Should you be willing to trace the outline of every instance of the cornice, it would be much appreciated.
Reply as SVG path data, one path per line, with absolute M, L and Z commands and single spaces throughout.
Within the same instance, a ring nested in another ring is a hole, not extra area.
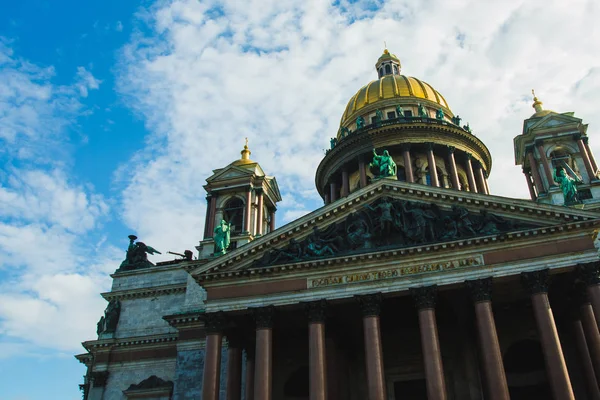
M 124 290 L 120 291 L 114 291 L 102 293 L 102 297 L 108 301 L 117 300 L 124 300 L 168 295 L 185 293 L 188 285 L 184 283 L 180 284 L 144 288 Z
M 165 316 L 162 317 L 171 326 L 176 328 L 187 325 L 193 325 L 204 326 L 205 320 L 205 314 L 204 310 L 193 310 Z
M 85 349 L 90 352 L 102 350 L 111 350 L 115 348 L 138 347 L 153 345 L 166 344 L 174 342 L 178 340 L 178 334 L 157 335 L 153 336 L 133 337 L 114 339 L 102 339 L 83 342 L 82 344 Z
M 235 264 L 244 264 L 256 258 L 258 254 L 285 243 L 292 237 L 301 237 L 309 234 L 315 225 L 323 226 L 334 222 L 344 217 L 355 209 L 357 205 L 367 202 L 380 195 L 400 194 L 415 201 L 434 201 L 439 204 L 456 205 L 479 208 L 498 213 L 509 212 L 512 218 L 521 218 L 527 221 L 539 222 L 540 217 L 551 218 L 558 224 L 581 223 L 587 220 L 597 219 L 599 214 L 563 207 L 538 204 L 529 200 L 513 199 L 490 195 L 458 191 L 402 182 L 386 182 L 382 180 L 357 191 L 348 196 L 317 210 L 219 258 L 205 264 L 197 263 L 195 270 L 190 272 L 200 285 L 205 279 L 202 275 L 209 274 L 213 276 L 234 277 L 249 274 L 255 275 L 269 273 L 276 267 L 279 271 L 283 268 L 296 269 L 305 268 L 331 262 L 337 259 L 354 258 L 363 256 L 358 254 L 322 260 L 313 260 L 295 264 L 244 271 L 219 271 Z M 490 237 L 483 238 L 471 238 L 455 242 L 447 242 L 393 250 L 378 251 L 379 254 L 404 254 L 412 250 L 428 248 L 447 248 L 451 243 L 489 241 Z M 564 227 L 552 227 L 552 233 L 572 228 Z M 528 232 L 541 231 L 551 229 L 547 227 L 532 230 Z M 507 234 L 492 236 L 496 239 Z

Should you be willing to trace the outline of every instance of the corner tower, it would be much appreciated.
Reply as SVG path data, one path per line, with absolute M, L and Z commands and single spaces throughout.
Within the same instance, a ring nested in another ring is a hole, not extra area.
M 407 182 L 489 194 L 487 179 L 491 170 L 492 160 L 488 149 L 472 132 L 469 124 L 461 125 L 461 118 L 453 113 L 445 98 L 429 84 L 413 77 L 401 75 L 401 60 L 386 49 L 375 65 L 379 78 L 363 86 L 349 101 L 341 120 L 339 129 L 316 172 L 316 186 L 326 205 L 367 185 L 375 178 L 368 166 L 373 157 L 373 150 L 380 152 L 386 149 L 397 166 L 395 179 Z
M 230 244 L 228 250 L 232 250 L 254 239 L 275 229 L 276 204 L 282 199 L 275 177 L 267 176 L 259 164 L 250 159 L 251 152 L 246 138 L 246 143 L 241 153 L 241 158 L 220 169 L 213 170 L 213 175 L 206 179 L 205 189 L 207 193 L 207 209 L 205 223 L 204 238 L 197 247 L 201 259 L 213 256 L 214 250 L 213 232 L 222 220 L 230 225 Z
M 594 156 L 588 144 L 587 124 L 583 124 L 582 119 L 575 117 L 573 112 L 558 113 L 550 110 L 543 109 L 543 103 L 536 97 L 534 92 L 533 105 L 535 112 L 532 116 L 524 121 L 522 133 L 514 138 L 515 164 L 522 166 L 532 200 L 545 204 L 570 205 L 585 204 L 586 208 L 600 208 L 600 181 L 598 177 L 598 166 Z M 577 202 L 566 200 L 560 184 L 556 182 L 556 169 L 564 169 L 565 173 L 573 182 L 577 182 Z

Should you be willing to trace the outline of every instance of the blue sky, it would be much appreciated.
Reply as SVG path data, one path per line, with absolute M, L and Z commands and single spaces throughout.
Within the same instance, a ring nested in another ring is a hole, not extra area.
M 375 77 L 374 64 L 386 43 L 401 59 L 404 73 L 432 84 L 489 147 L 494 159 L 490 182 L 492 194 L 527 198 L 527 187 L 512 154 L 512 138 L 521 132 L 522 120 L 533 113 L 530 94 L 532 87 L 549 110 L 572 111 L 589 123 L 590 145 L 600 158 L 598 99 L 600 95 L 600 31 L 596 27 L 600 12 L 596 1 L 510 0 L 500 3 L 471 0 L 385 1 L 254 0 L 245 2 L 188 0 L 128 2 L 37 1 L 3 2 L 0 26 L 0 399 L 77 399 L 84 369 L 72 356 L 83 351 L 79 342 L 95 338 L 95 325 L 106 304 L 99 293 L 110 289 L 110 274 L 119 266 L 131 232 L 162 252 L 192 249 L 203 233 L 205 194 L 201 186 L 212 171 L 238 158 L 245 137 L 249 137 L 252 157 L 277 178 L 284 198 L 278 212 L 278 226 L 320 206 L 314 185 L 314 174 L 350 96 Z M 36 386 L 30 382 L 34 370 Z

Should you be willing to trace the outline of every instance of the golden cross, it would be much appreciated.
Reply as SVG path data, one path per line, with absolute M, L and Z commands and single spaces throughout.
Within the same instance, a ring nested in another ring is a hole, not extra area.
M 535 92 L 533 88 L 532 90 L 532 94 L 535 98 Z
M 248 144 L 248 139 L 246 136 L 245 141 L 245 145 L 247 148 Z

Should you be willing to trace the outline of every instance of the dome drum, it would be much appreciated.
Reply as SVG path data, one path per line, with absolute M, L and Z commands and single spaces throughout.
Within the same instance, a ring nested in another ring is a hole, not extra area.
M 423 123 L 399 125 L 394 124 L 352 134 L 344 139 L 333 149 L 329 151 L 317 169 L 316 184 L 321 196 L 328 201 L 344 196 L 361 187 L 357 180 L 361 173 L 361 169 L 365 169 L 363 180 L 366 185 L 372 177 L 368 170 L 368 165 L 372 158 L 372 149 L 387 149 L 398 166 L 398 180 L 409 181 L 405 164 L 405 151 L 408 150 L 413 178 L 412 182 L 471 191 L 477 186 L 478 179 L 481 192 L 488 192 L 486 179 L 491 169 L 491 156 L 484 144 L 474 136 L 457 127 L 447 123 L 443 125 L 437 121 L 437 125 Z M 429 157 L 430 149 L 434 160 L 438 177 L 437 182 L 428 175 Z M 453 151 L 452 157 L 455 167 L 455 173 L 452 172 L 449 150 Z M 331 195 L 332 185 L 337 194 Z M 344 184 L 344 178 L 349 181 Z

